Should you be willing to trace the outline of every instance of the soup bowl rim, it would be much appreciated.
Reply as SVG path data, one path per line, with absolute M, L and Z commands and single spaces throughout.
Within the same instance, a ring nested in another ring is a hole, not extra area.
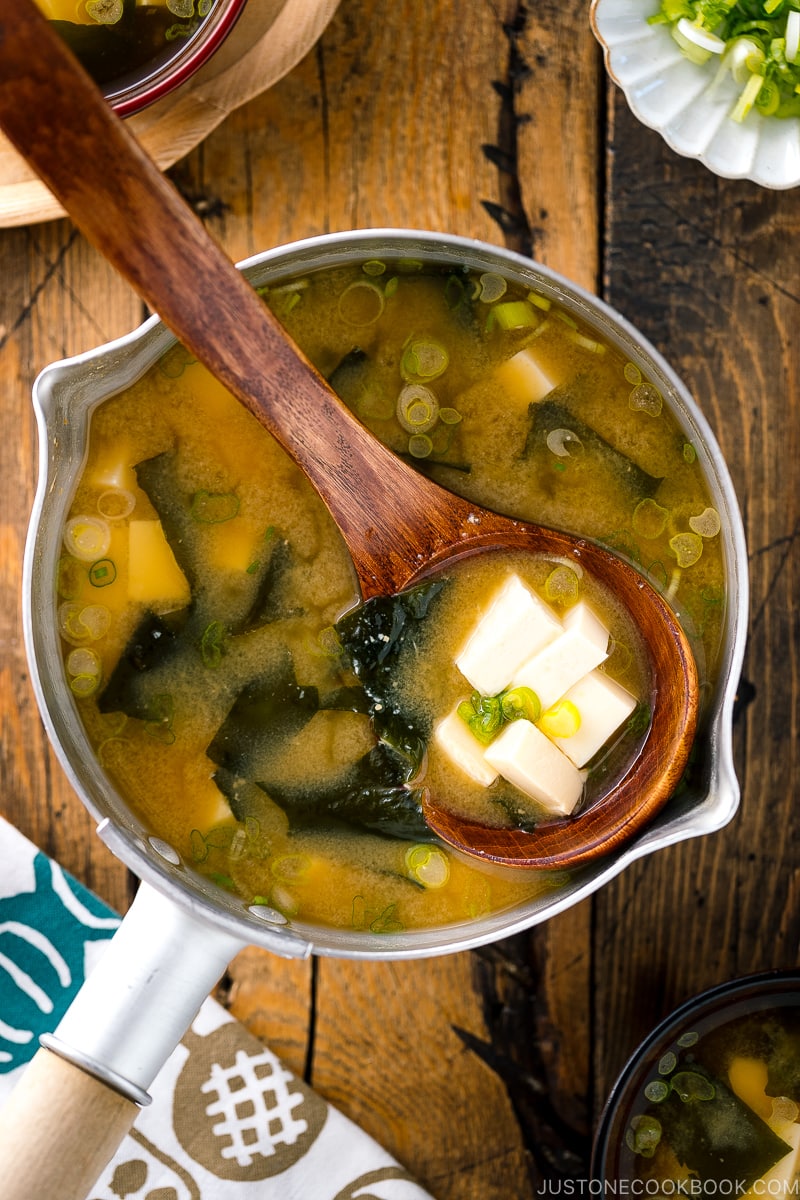
M 481 241 L 420 230 L 387 228 L 346 231 L 303 239 L 253 255 L 237 265 L 255 285 L 323 265 L 331 266 L 383 254 L 497 268 L 544 288 L 642 362 L 668 392 L 671 405 L 694 435 L 697 449 L 722 509 L 728 591 L 725 643 L 704 733 L 710 771 L 705 794 L 699 802 L 670 804 L 643 833 L 622 848 L 576 873 L 548 896 L 518 907 L 451 924 L 390 935 L 301 924 L 275 924 L 243 906 L 190 870 L 173 849 L 148 834 L 113 789 L 97 763 L 64 676 L 58 636 L 42 615 L 53 606 L 52 583 L 60 536 L 54 526 L 56 513 L 64 514 L 86 453 L 88 426 L 96 405 L 134 383 L 176 340 L 156 316 L 110 343 L 46 366 L 34 383 L 33 402 L 39 430 L 39 474 L 23 564 L 23 627 L 33 686 L 49 739 L 71 783 L 96 822 L 98 834 L 113 853 L 138 876 L 212 924 L 284 956 L 304 957 L 311 953 L 353 958 L 420 958 L 472 948 L 531 927 L 588 897 L 640 857 L 688 838 L 717 831 L 731 819 L 740 803 L 732 750 L 733 704 L 744 652 L 748 604 L 746 546 L 735 490 L 713 433 L 685 387 L 660 354 L 619 312 L 551 269 L 508 250 Z

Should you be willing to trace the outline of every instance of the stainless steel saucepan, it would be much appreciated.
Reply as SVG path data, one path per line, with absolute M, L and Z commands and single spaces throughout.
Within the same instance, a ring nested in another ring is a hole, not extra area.
M 692 782 L 635 841 L 569 878 L 560 888 L 514 909 L 451 925 L 390 935 L 310 925 L 246 903 L 199 876 L 177 851 L 147 829 L 114 788 L 93 751 L 65 677 L 58 631 L 56 581 L 63 527 L 84 459 L 92 413 L 103 400 L 136 381 L 175 341 L 156 317 L 129 335 L 96 350 L 47 367 L 35 383 L 34 401 L 40 432 L 40 471 L 24 569 L 24 628 L 34 687 L 47 731 L 72 784 L 97 823 L 98 836 L 143 882 L 136 899 L 106 954 L 31 1067 L 0 1120 L 0 1149 L 5 1171 L 13 1158 L 19 1179 L 4 1196 L 58 1195 L 60 1200 L 81 1200 L 124 1134 L 155 1077 L 230 959 L 245 944 L 254 943 L 286 958 L 316 954 L 362 959 L 403 959 L 461 951 L 524 930 L 582 900 L 641 857 L 681 840 L 718 830 L 732 817 L 740 800 L 730 746 L 732 707 L 744 650 L 748 607 L 747 561 L 742 524 L 732 483 L 712 432 L 687 390 L 652 346 L 606 305 L 556 274 L 510 252 L 460 238 L 414 231 L 378 230 L 327 235 L 269 251 L 240 265 L 253 285 L 269 284 L 316 268 L 389 255 L 501 273 L 556 300 L 614 344 L 657 385 L 697 451 L 722 522 L 727 588 L 721 668 L 699 730 Z M 20 1142 L 35 1110 L 38 1135 L 58 1169 L 56 1190 L 48 1193 L 34 1145 L 20 1155 Z M 68 1157 L 57 1150 L 78 1137 L 86 1150 L 81 1177 L 67 1178 Z

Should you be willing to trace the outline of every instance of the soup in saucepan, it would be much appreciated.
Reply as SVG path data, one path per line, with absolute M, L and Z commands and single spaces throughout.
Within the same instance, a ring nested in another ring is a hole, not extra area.
M 499 553 L 476 557 L 398 596 L 359 604 L 352 565 L 332 520 L 305 478 L 255 420 L 178 345 L 137 383 L 100 405 L 92 417 L 89 449 L 66 526 L 57 586 L 66 673 L 98 758 L 134 811 L 198 870 L 251 903 L 309 921 L 380 932 L 445 924 L 507 907 L 559 884 L 558 874 L 498 876 L 457 858 L 431 835 L 421 815 L 422 788 L 483 823 L 529 828 L 578 813 L 635 752 L 648 726 L 650 686 L 646 648 L 628 615 L 576 562 Z M 487 507 L 601 540 L 635 563 L 671 601 L 690 637 L 703 683 L 713 681 L 722 637 L 724 588 L 720 527 L 696 453 L 652 380 L 560 305 L 490 272 L 437 270 L 409 260 L 374 260 L 282 280 L 264 289 L 264 298 L 349 407 L 390 448 L 443 485 Z

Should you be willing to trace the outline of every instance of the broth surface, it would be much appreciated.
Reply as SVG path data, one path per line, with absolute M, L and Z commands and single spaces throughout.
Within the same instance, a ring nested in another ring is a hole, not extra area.
M 645 703 L 648 686 L 646 656 L 635 627 L 596 586 L 561 563 L 493 555 L 473 561 L 382 611 L 392 668 L 366 680 L 355 668 L 359 641 L 351 641 L 357 595 L 352 567 L 334 523 L 310 486 L 265 430 L 178 345 L 135 384 L 93 413 L 88 456 L 71 509 L 58 585 L 67 674 L 99 759 L 134 810 L 190 864 L 244 898 L 306 921 L 385 932 L 459 921 L 512 906 L 562 883 L 559 874 L 501 876 L 462 861 L 433 842 L 419 815 L 419 788 L 426 785 L 487 822 L 535 825 L 543 813 L 509 784 L 480 788 L 429 742 L 432 726 L 466 694 L 453 659 L 498 581 L 515 571 L 561 614 L 580 597 L 589 600 L 612 633 L 612 653 L 602 669 Z M 265 299 L 348 405 L 390 447 L 447 487 L 487 507 L 603 540 L 633 561 L 669 596 L 690 636 L 703 685 L 714 683 L 723 621 L 724 583 L 719 527 L 697 457 L 654 385 L 614 349 L 547 299 L 510 285 L 498 276 L 423 269 L 419 263 L 372 261 L 281 281 L 264 290 Z M 586 795 L 638 743 L 641 721 L 591 763 Z M 525 349 L 524 378 L 507 363 Z

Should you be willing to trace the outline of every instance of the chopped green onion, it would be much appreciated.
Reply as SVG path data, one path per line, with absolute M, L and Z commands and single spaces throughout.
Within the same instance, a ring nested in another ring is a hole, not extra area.
M 94 651 L 87 648 L 76 648 L 69 653 L 66 664 L 69 674 L 76 676 L 91 676 L 98 680 L 101 670 L 101 662 L 99 657 Z
M 633 362 L 626 362 L 623 370 L 623 374 L 626 381 L 635 386 L 641 382 L 642 378 L 640 369 Z
M 136 504 L 136 499 L 133 493 L 126 489 L 113 488 L 105 491 L 98 497 L 97 504 L 98 511 L 102 517 L 108 520 L 123 520 L 132 513 Z
M 661 413 L 663 405 L 663 398 L 660 391 L 653 385 L 643 381 L 631 391 L 629 398 L 629 407 L 635 411 L 642 411 L 655 417 Z
M 116 24 L 123 16 L 123 0 L 87 0 L 86 9 L 89 16 L 99 24 L 106 25 Z
M 429 457 L 433 451 L 433 443 L 431 438 L 425 434 L 414 434 L 409 438 L 408 449 L 409 453 L 413 458 L 422 459 Z
M 72 600 L 79 594 L 86 577 L 86 568 L 72 556 L 64 556 L 59 561 L 57 572 L 57 592 L 63 599 Z
M 721 526 L 721 522 L 718 511 L 712 507 L 708 507 L 700 514 L 689 518 L 689 525 L 692 530 L 703 538 L 709 538 L 715 536 L 720 532 Z
M 508 331 L 529 328 L 534 328 L 538 325 L 541 318 L 535 313 L 533 307 L 525 300 L 500 302 L 491 310 L 493 318 L 502 329 Z
M 679 1071 L 671 1077 L 671 1084 L 673 1089 L 684 1103 L 689 1103 L 695 1101 L 707 1101 L 713 1099 L 716 1094 L 716 1089 L 713 1083 L 703 1075 L 693 1071 Z
M 450 275 L 445 285 L 445 302 L 448 308 L 452 310 L 458 307 L 462 303 L 465 293 L 465 288 L 464 283 L 458 276 Z
M 539 720 L 541 712 L 541 704 L 538 696 L 531 688 L 524 686 L 519 686 L 503 692 L 500 697 L 502 714 L 506 722 L 524 718 L 533 723 Z
M 110 545 L 111 533 L 108 523 L 99 517 L 81 515 L 71 518 L 66 525 L 64 535 L 64 543 L 69 553 L 79 560 L 90 563 L 96 561 L 107 553 Z
M 368 280 L 357 280 L 350 284 L 339 298 L 338 306 L 339 314 L 344 321 L 351 325 L 361 327 L 368 326 L 376 322 L 382 314 L 385 302 L 384 293 L 378 285 Z
M 379 276 L 385 273 L 386 269 L 386 265 L 382 262 L 378 260 L 371 260 L 364 263 L 362 267 L 363 272 L 369 276 Z
M 215 669 L 221 665 L 222 658 L 226 651 L 224 643 L 225 635 L 225 627 L 221 621 L 212 621 L 205 629 L 201 638 L 200 649 L 204 665 L 208 668 Z
M 677 560 L 679 567 L 686 568 L 696 563 L 703 553 L 703 543 L 701 537 L 692 531 L 675 535 L 669 541 L 669 545 Z
M 440 848 L 422 844 L 410 847 L 405 853 L 405 863 L 410 877 L 427 889 L 439 889 L 447 884 L 450 874 L 450 868 L 447 856 Z
M 449 363 L 449 355 L 445 347 L 432 339 L 424 338 L 409 339 L 404 349 L 400 364 L 401 375 L 408 382 L 432 381 L 443 374 Z
M 403 429 L 412 434 L 423 434 L 429 432 L 437 422 L 439 414 L 439 406 L 437 398 L 430 389 L 419 383 L 405 385 L 398 397 L 396 407 L 396 416 Z
M 580 578 L 571 566 L 559 565 L 549 575 L 545 583 L 545 594 L 548 600 L 553 603 L 562 605 L 573 604 L 578 598 L 580 590 Z
M 458 714 L 467 724 L 476 739 L 485 744 L 489 744 L 502 726 L 504 721 L 500 697 L 483 697 L 475 691 L 470 700 L 461 702 L 457 709 Z
M 632 526 L 634 531 L 638 536 L 648 539 L 655 539 L 663 533 L 670 513 L 652 498 L 646 498 L 637 505 L 634 511 L 632 519 Z
M 646 1158 L 652 1158 L 662 1136 L 662 1125 L 656 1118 L 646 1114 L 642 1114 L 633 1117 L 625 1136 L 626 1144 L 631 1151 Z
M 531 303 L 545 312 L 549 311 L 552 305 L 552 301 L 548 298 L 534 291 L 530 291 L 527 298 Z
M 743 122 L 754 107 L 763 116 L 790 117 L 800 114 L 800 85 L 800 13 L 794 0 L 789 3 L 784 0 L 663 0 L 659 13 L 648 19 L 650 23 L 668 24 L 673 37 L 685 56 L 695 63 L 702 64 L 714 57 L 719 60 L 718 76 L 729 71 L 734 82 L 742 89 L 730 115 L 735 122 Z
M 294 883 L 301 882 L 308 874 L 312 865 L 312 859 L 307 855 L 296 854 L 294 855 L 285 855 L 274 860 L 271 864 L 271 870 L 275 878 L 283 882 Z
M 506 293 L 508 285 L 506 280 L 499 274 L 491 272 L 486 272 L 480 276 L 479 281 L 480 289 L 479 294 L 479 298 L 482 302 L 491 304 L 498 300 Z
M 144 730 L 149 736 L 167 745 L 173 744 L 176 739 L 172 727 L 174 716 L 174 700 L 170 693 L 162 693 L 153 697 L 152 701 L 149 707 L 151 716 L 144 724 Z
M 95 587 L 100 588 L 108 586 L 115 581 L 117 574 L 116 567 L 112 559 L 107 558 L 103 558 L 94 563 L 89 569 L 88 573 L 90 582 Z
M 59 628 L 64 639 L 74 645 L 78 645 L 100 639 L 108 630 L 111 623 L 111 613 L 107 607 L 99 605 L 84 605 L 69 601 L 61 605 L 58 610 Z
M 570 336 L 570 340 L 581 348 L 598 355 L 602 355 L 606 353 L 606 348 L 604 344 L 586 336 L 577 331 L 573 331 Z

